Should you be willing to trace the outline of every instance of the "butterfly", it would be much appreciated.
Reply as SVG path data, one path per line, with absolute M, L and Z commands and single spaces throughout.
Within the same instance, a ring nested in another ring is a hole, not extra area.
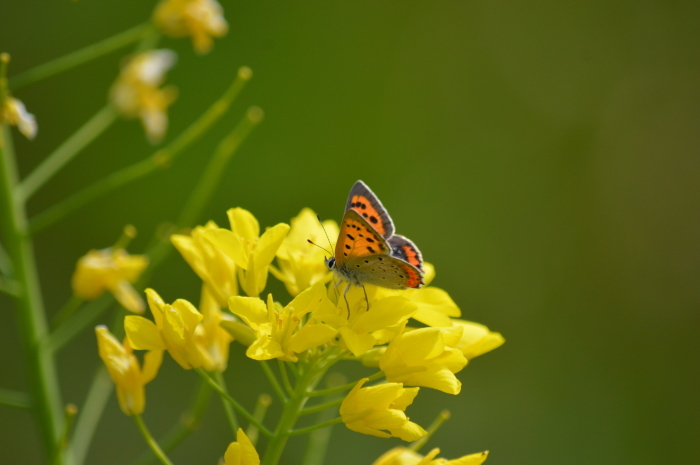
M 336 244 L 334 256 L 325 260 L 328 269 L 333 271 L 339 282 L 347 282 L 346 295 L 351 285 L 364 287 L 364 283 L 394 289 L 420 288 L 424 283 L 422 255 L 413 242 L 403 236 L 394 234 L 395 228 L 392 220 L 383 205 L 369 187 L 359 179 L 350 191 Z

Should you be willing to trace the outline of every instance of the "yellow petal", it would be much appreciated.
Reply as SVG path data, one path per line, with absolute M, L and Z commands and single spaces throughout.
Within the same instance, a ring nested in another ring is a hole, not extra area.
M 232 442 L 228 447 L 225 453 L 224 458 L 225 465 L 241 465 L 242 461 L 241 456 L 241 445 L 237 442 Z
M 266 230 L 265 232 L 259 240 L 256 248 L 253 254 L 257 269 L 258 268 L 267 267 L 272 261 L 285 238 L 290 228 L 288 224 L 280 223 Z
M 142 380 L 143 384 L 146 384 L 153 380 L 157 374 L 162 363 L 163 354 L 163 350 L 154 350 L 146 353 L 144 357 L 144 362 L 142 372 Z
M 248 269 L 249 252 L 244 246 L 240 238 L 234 232 L 221 228 L 209 229 L 202 231 L 202 236 L 218 249 L 232 260 L 239 267 L 243 269 Z
M 395 325 L 407 319 L 417 311 L 417 306 L 405 297 L 397 296 L 391 296 L 373 303 L 371 309 L 367 312 L 359 316 L 356 323 L 354 324 L 354 328 L 361 328 L 362 332 L 371 332 Z
M 237 236 L 245 240 L 253 242 L 257 241 L 259 236 L 260 230 L 259 224 L 256 218 L 248 211 L 239 207 L 227 210 L 227 215 L 229 219 L 231 230 Z
M 448 461 L 445 465 L 480 465 L 485 462 L 488 456 L 489 451 L 481 452 L 464 456 L 458 459 Z
M 122 280 L 109 289 L 115 298 L 125 309 L 134 313 L 142 314 L 145 310 L 145 303 L 138 293 L 127 280 Z
M 338 331 L 330 326 L 323 324 L 307 324 L 294 334 L 290 339 L 290 350 L 295 353 L 300 353 L 328 342 L 334 338 Z
M 492 350 L 502 345 L 506 341 L 500 333 L 491 332 L 486 326 L 476 323 L 456 319 L 452 321 L 463 328 L 463 333 L 457 347 L 465 356 L 468 360 Z
M 370 334 L 359 334 L 353 331 L 346 326 L 343 326 L 338 329 L 344 341 L 348 348 L 355 356 L 359 357 L 371 349 L 374 345 L 376 341 L 374 337 Z
M 253 329 L 257 329 L 260 324 L 269 323 L 268 313 L 266 304 L 259 297 L 249 297 L 235 296 L 229 298 L 229 307 L 232 313 L 238 316 Z
M 441 289 L 432 287 L 425 287 L 410 293 L 411 300 L 418 305 L 418 310 L 413 316 L 413 318 L 427 325 L 440 327 L 451 326 L 451 320 L 447 317 L 460 317 L 461 311 L 450 297 L 448 293 Z
M 424 437 L 428 432 L 418 425 L 418 424 L 408 421 L 401 427 L 397 429 L 392 429 L 391 432 L 394 436 L 398 437 L 403 440 L 408 442 L 412 442 Z
M 129 340 L 130 345 L 135 349 L 140 350 L 161 350 L 165 349 L 165 345 L 161 337 L 157 326 L 151 321 L 143 317 L 130 315 L 125 317 L 124 324 L 126 334 Z
M 171 305 L 178 313 L 181 317 L 186 331 L 193 332 L 200 321 L 202 321 L 203 317 L 199 312 L 189 301 L 182 299 L 178 299 Z
M 260 461 L 259 456 L 255 448 L 250 440 L 246 435 L 243 430 L 239 428 L 237 432 L 237 438 L 238 442 L 241 446 L 240 452 L 241 454 L 241 465 L 259 465 Z
M 145 290 L 145 291 L 150 309 L 153 315 L 155 322 L 157 326 L 161 326 L 163 317 L 163 309 L 166 304 L 156 291 L 149 288 Z

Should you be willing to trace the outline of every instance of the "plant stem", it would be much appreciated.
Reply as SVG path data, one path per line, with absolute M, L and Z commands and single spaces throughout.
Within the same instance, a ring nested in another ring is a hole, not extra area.
M 75 315 L 64 323 L 59 326 L 48 336 L 46 344 L 48 349 L 54 352 L 59 350 L 85 328 L 92 323 L 110 307 L 114 300 L 111 294 L 106 294 L 87 304 Z
M 150 433 L 147 428 L 140 415 L 132 415 L 140 431 L 147 443 L 151 449 L 161 462 L 164 465 L 173 465 L 167 456 L 162 450 Z
M 81 151 L 101 134 L 116 120 L 117 114 L 111 105 L 107 104 L 100 110 L 53 152 L 33 171 L 20 183 L 16 195 L 19 202 L 25 202 L 66 164 L 70 161 Z
M 447 410 L 443 410 L 427 429 L 427 434 L 421 438 L 413 442 L 409 448 L 411 450 L 415 452 L 419 452 L 421 448 L 425 445 L 434 434 L 450 417 L 450 412 Z
M 238 422 L 234 411 L 231 405 L 222 398 L 223 407 L 228 420 L 234 436 L 235 437 L 239 428 Z M 215 374 L 216 380 L 220 387 L 227 393 L 228 393 L 227 387 L 223 375 L 220 371 L 216 371 Z
M 272 399 L 267 393 L 263 393 L 258 396 L 258 400 L 252 416 L 260 423 L 263 423 L 265 417 L 268 409 L 272 402 Z M 251 423 L 246 430 L 246 434 L 254 447 L 257 442 L 258 437 L 259 433 L 258 429 Z
M 68 302 L 64 305 L 54 317 L 51 322 L 52 329 L 59 327 L 62 323 L 69 319 L 82 305 L 84 301 L 80 298 L 74 295 L 72 295 Z
M 11 78 L 9 83 L 12 91 L 16 90 L 75 67 L 109 53 L 136 41 L 151 33 L 153 29 L 149 22 L 140 25 L 91 45 L 84 48 L 38 66 Z
M 27 393 L 21 392 L 5 389 L 0 389 L 0 405 L 2 405 L 19 408 L 25 409 L 29 409 L 32 407 L 31 398 Z
M 336 406 L 340 404 L 345 399 L 341 398 L 336 399 L 320 404 L 310 407 L 305 408 L 300 412 L 300 416 L 321 412 Z
M 48 330 L 32 243 L 26 232 L 27 222 L 24 205 L 16 201 L 13 195 L 17 185 L 18 178 L 9 130 L 4 124 L 0 124 L 0 222 L 5 242 L 13 267 L 13 278 L 19 285 L 18 293 L 14 296 L 17 322 L 19 326 L 30 384 L 32 388 L 33 410 L 40 430 L 45 453 L 47 458 L 53 457 L 56 446 L 60 437 L 63 418 L 62 405 L 55 362 L 52 353 L 42 343 L 47 334 Z M 0 72 L 0 101 L 4 101 L 6 88 L 4 74 Z M 5 54 L 1 61 L 10 60 Z
M 332 427 L 329 427 L 317 430 L 310 433 L 305 453 L 302 461 L 302 465 L 323 465 L 331 435 Z M 326 378 L 327 387 L 334 387 L 345 383 L 345 376 L 338 374 L 332 374 Z M 325 410 L 320 412 L 317 419 L 318 423 L 324 423 L 334 418 L 335 412 L 329 410 Z M 333 394 L 322 399 L 326 402 L 336 401 L 336 397 L 341 397 L 337 394 Z
M 289 436 L 294 436 L 306 434 L 310 433 L 317 430 L 338 424 L 342 422 L 342 417 L 336 417 L 336 418 L 329 420 L 319 424 L 313 425 L 312 426 L 296 430 L 289 431 Z
M 266 361 L 262 360 L 259 362 L 273 389 L 276 393 L 284 405 L 288 401 L 288 397 L 282 389 L 274 373 Z
M 311 397 L 325 396 L 346 391 L 352 389 L 356 385 L 358 381 L 350 383 L 340 386 L 323 390 L 319 390 L 307 393 L 310 398 Z M 368 377 L 368 382 L 381 378 L 383 375 L 383 371 L 379 371 Z
M 74 459 L 76 465 L 80 465 L 84 463 L 86 457 L 93 437 L 105 406 L 114 389 L 114 385 L 104 365 L 101 365 L 98 369 L 96 374 L 93 379 L 85 401 L 76 422 L 72 441 L 70 447 L 72 451 Z
M 199 138 L 217 121 L 225 114 L 233 101 L 253 74 L 249 69 L 245 68 L 248 72 L 239 71 L 238 76 L 221 97 L 209 107 L 207 111 L 166 147 L 158 150 L 149 157 L 111 174 L 56 204 L 32 219 L 29 226 L 30 233 L 34 234 L 92 200 L 116 188 L 152 173 L 158 169 L 168 168 L 181 152 Z
M 278 359 L 278 363 L 283 385 L 290 396 L 293 391 L 286 369 L 285 362 L 281 360 Z

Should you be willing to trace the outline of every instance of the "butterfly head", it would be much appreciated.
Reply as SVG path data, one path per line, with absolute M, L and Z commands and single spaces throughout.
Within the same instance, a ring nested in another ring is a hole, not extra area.
M 335 257 L 325 258 L 325 264 L 328 269 L 331 270 L 335 269 L 336 264 L 336 260 Z

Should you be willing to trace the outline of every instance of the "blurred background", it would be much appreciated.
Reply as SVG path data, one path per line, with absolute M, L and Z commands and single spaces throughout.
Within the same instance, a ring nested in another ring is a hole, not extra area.
M 489 465 L 617 464 L 628 465 L 697 463 L 700 458 L 700 397 L 698 393 L 700 344 L 700 4 L 680 1 L 470 1 L 238 2 L 222 0 L 230 31 L 207 56 L 196 56 L 188 39 L 163 39 L 160 45 L 178 51 L 179 61 L 166 80 L 181 92 L 170 112 L 169 142 L 224 92 L 240 65 L 250 65 L 255 75 L 227 116 L 170 168 L 106 195 L 38 234 L 35 242 L 47 310 L 53 314 L 70 298 L 70 279 L 76 260 L 90 249 L 111 246 L 127 223 L 135 225 L 140 233 L 129 250 L 141 253 L 161 223 L 174 220 L 217 143 L 254 103 L 265 110 L 265 120 L 241 147 L 199 224 L 211 219 L 225 225 L 225 210 L 238 205 L 254 213 L 264 227 L 288 220 L 308 205 L 325 218 L 340 219 L 349 188 L 357 178 L 367 182 L 388 208 L 400 232 L 414 240 L 437 270 L 435 285 L 448 290 L 467 319 L 483 323 L 507 338 L 504 347 L 476 359 L 458 375 L 465 386 L 458 397 L 424 389 L 408 414 L 425 426 L 445 407 L 454 415 L 429 443 L 449 459 L 489 448 Z M 12 54 L 10 76 L 147 21 L 154 3 L 135 0 L 96 2 L 12 0 L 0 3 L 0 50 Z M 107 93 L 129 47 L 16 93 L 39 122 L 36 141 L 14 138 L 23 176 L 105 104 Z M 119 121 L 39 192 L 29 204 L 32 215 L 112 172 L 153 153 L 137 121 Z M 148 386 L 145 419 L 157 437 L 177 421 L 199 380 L 166 357 L 160 376 Z M 100 424 L 87 463 L 130 464 L 147 446 L 113 397 Z M 81 405 L 99 359 L 93 332 L 88 330 L 58 354 L 64 401 Z M 202 427 L 171 455 L 175 463 L 215 464 L 231 438 L 219 401 L 214 398 Z M 30 414 L 0 406 L 0 449 L 5 463 L 32 464 L 41 460 Z M 27 389 L 11 301 L 0 296 L 0 387 Z M 360 435 L 335 426 L 327 464 L 368 464 L 398 442 Z M 198 301 L 199 281 L 179 255 L 173 252 L 150 282 L 168 302 L 180 297 Z M 227 379 L 234 394 L 251 407 L 257 394 L 244 387 L 266 384 L 259 369 L 234 342 Z M 300 464 L 304 439 L 291 441 L 283 463 Z M 281 301 L 288 298 L 272 277 L 269 288 Z M 349 365 L 353 377 L 365 372 Z

